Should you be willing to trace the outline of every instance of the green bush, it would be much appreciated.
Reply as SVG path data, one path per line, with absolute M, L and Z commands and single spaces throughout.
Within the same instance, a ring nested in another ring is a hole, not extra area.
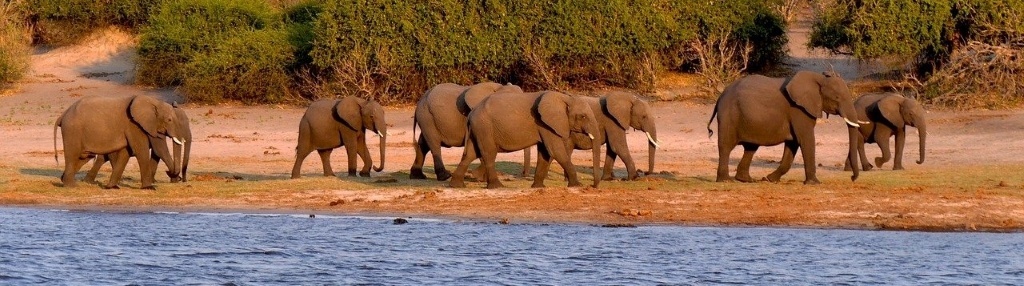
M 1024 31 L 1024 0 L 835 0 L 835 4 L 825 8 L 813 25 L 810 43 L 812 47 L 824 48 L 837 53 L 848 53 L 863 59 L 887 58 L 896 59 L 913 59 L 930 69 L 942 63 L 955 48 L 971 40 L 978 40 L 994 32 L 1007 30 Z
M 242 34 L 258 30 L 281 28 L 281 20 L 277 12 L 264 1 L 254 0 L 172 0 L 164 3 L 150 19 L 149 25 L 143 28 L 138 50 L 136 82 L 144 85 L 170 86 L 182 83 L 188 75 L 184 72 L 185 66 L 198 57 L 213 53 L 220 44 Z
M 180 88 L 190 101 L 209 103 L 216 103 L 225 100 L 234 100 L 246 103 L 274 103 L 286 100 L 290 89 L 290 78 L 285 66 L 293 61 L 293 50 L 288 40 L 287 32 L 282 29 L 266 29 L 242 32 L 216 43 L 211 52 L 197 55 L 185 65 L 184 71 L 187 75 Z
M 733 44 L 750 42 L 756 52 L 751 57 L 753 70 L 776 63 L 784 57 L 784 24 L 779 15 L 762 1 L 727 0 L 705 3 L 677 0 L 644 0 L 632 1 L 576 0 L 572 1 L 510 0 L 461 1 L 457 0 L 418 1 L 368 0 L 364 1 L 333 1 L 325 3 L 313 26 L 314 40 L 309 54 L 318 69 L 334 71 L 331 78 L 342 92 L 353 92 L 389 100 L 413 100 L 431 85 L 443 82 L 469 83 L 483 80 L 512 81 L 533 89 L 611 85 L 645 89 L 652 86 L 654 77 L 659 70 L 685 68 L 683 63 L 692 61 L 694 56 L 687 51 L 690 42 L 711 32 L 729 31 Z
M 131 29 L 135 29 L 146 23 L 152 10 L 160 5 L 163 0 L 106 0 L 102 1 L 92 0 L 28 0 L 25 4 L 35 27 L 35 39 L 42 44 L 61 46 L 75 43 L 93 29 L 104 26 L 113 25 Z
M 16 11 L 13 3 L 5 2 L 0 5 L 0 90 L 7 87 L 8 84 L 22 77 L 28 67 L 29 55 L 30 50 L 25 29 L 19 20 L 22 19 L 21 15 Z

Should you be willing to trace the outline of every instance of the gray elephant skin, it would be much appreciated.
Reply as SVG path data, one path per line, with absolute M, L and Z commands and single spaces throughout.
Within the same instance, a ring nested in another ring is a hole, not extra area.
M 441 153 L 441 148 L 463 147 L 467 130 L 466 123 L 469 112 L 487 96 L 497 92 L 523 92 L 521 88 L 515 85 L 508 84 L 504 85 L 492 82 L 484 82 L 471 86 L 467 86 L 450 83 L 439 84 L 428 90 L 418 102 L 415 112 L 413 129 L 414 137 L 415 159 L 410 171 L 410 179 L 426 179 L 423 170 L 426 154 L 431 153 L 433 161 L 436 180 L 441 181 L 449 179 L 452 174 L 445 168 Z M 417 126 L 421 131 L 420 136 L 416 137 L 415 133 Z
M 927 133 L 926 112 L 921 104 L 914 100 L 894 93 L 875 93 L 863 95 L 855 101 L 855 106 L 861 119 L 866 119 L 874 124 L 860 125 L 857 145 L 863 170 L 870 170 L 872 166 L 867 159 L 864 149 L 864 143 L 877 143 L 883 156 L 874 158 L 875 166 L 880 167 L 892 158 L 890 153 L 889 138 L 895 136 L 895 158 L 893 170 L 900 170 L 904 169 L 902 161 L 908 126 L 917 128 L 919 137 L 919 160 L 915 163 L 922 164 L 925 160 L 925 150 Z M 848 159 L 845 169 L 849 170 L 851 166 Z
M 499 93 L 490 95 L 479 104 L 468 116 L 469 126 L 463 156 L 450 182 L 451 187 L 465 187 L 464 178 L 470 163 L 480 157 L 489 189 L 504 187 L 497 175 L 495 164 L 497 154 L 518 151 L 539 144 L 540 158 L 532 187 L 544 187 L 544 182 L 551 159 L 557 161 L 567 173 L 568 186 L 572 187 L 581 185 L 570 157 L 573 145 L 571 137 L 576 133 L 593 139 L 599 128 L 597 121 L 591 108 L 583 99 L 552 91 L 529 93 Z M 597 159 L 593 163 L 594 179 L 594 188 L 600 183 L 600 176 L 596 176 L 600 167 Z M 595 158 L 600 157 L 600 145 L 595 145 L 592 151 Z
M 65 187 L 76 187 L 75 175 L 84 164 L 97 155 L 105 155 L 109 157 L 113 166 L 111 175 L 104 188 L 117 188 L 128 161 L 130 153 L 147 154 L 152 150 L 158 157 L 173 161 L 165 142 L 167 137 L 171 137 L 173 143 L 178 145 L 182 144 L 174 110 L 170 104 L 149 96 L 87 96 L 72 104 L 58 119 L 54 127 L 54 148 L 57 149 L 56 138 L 57 129 L 60 128 L 64 147 L 65 167 L 62 176 L 62 181 Z M 150 156 L 137 156 L 141 173 L 141 187 L 145 189 L 156 189 L 153 185 L 157 162 Z M 177 175 L 179 171 L 174 162 L 170 162 L 169 173 Z
M 180 139 L 183 144 L 173 144 L 173 160 L 163 160 L 159 156 L 162 152 L 155 151 L 158 148 L 166 148 L 166 142 L 156 142 L 151 140 L 150 146 L 155 150 L 150 155 L 157 164 L 162 160 L 168 168 L 167 174 L 171 182 L 187 182 L 187 171 L 189 162 L 191 146 L 193 141 L 189 120 L 187 115 L 182 109 L 175 107 L 175 112 L 177 125 L 181 135 Z M 93 166 L 87 174 L 85 178 L 85 182 L 94 182 L 102 165 L 110 159 L 105 155 L 97 155 L 94 162 Z M 173 173 L 171 170 L 175 169 L 175 164 L 180 174 Z M 133 157 L 137 155 L 130 152 L 128 156 Z M 152 170 L 155 177 L 156 168 Z
M 347 153 L 349 176 L 355 176 L 357 164 L 356 155 L 363 159 L 363 168 L 359 172 L 360 176 L 369 177 L 371 168 L 373 164 L 366 142 L 366 130 L 373 131 L 380 139 L 380 165 L 373 168 L 377 173 L 384 169 L 387 129 L 383 108 L 378 102 L 353 96 L 348 96 L 340 99 L 325 99 L 314 102 L 306 110 L 299 124 L 299 132 L 295 162 L 292 171 L 291 178 L 299 178 L 301 174 L 301 166 L 304 159 L 315 149 L 318 153 L 322 162 L 324 176 L 335 176 L 330 163 L 330 155 L 334 149 L 344 146 Z
M 716 118 L 718 122 L 718 144 L 719 158 L 716 181 L 732 181 L 728 171 L 730 153 L 738 144 L 744 147 L 743 157 L 738 164 L 735 179 L 742 182 L 753 182 L 748 170 L 754 154 L 759 147 L 785 144 L 784 153 L 779 167 L 763 179 L 777 183 L 791 167 L 796 153 L 799 149 L 804 160 L 805 184 L 820 184 L 816 176 L 815 139 L 814 129 L 818 118 L 822 117 L 822 112 L 841 116 L 848 125 L 849 141 L 849 154 L 856 154 L 857 127 L 869 123 L 865 121 L 858 122 L 853 102 L 853 96 L 844 80 L 832 72 L 818 73 L 806 71 L 800 71 L 788 78 L 774 78 L 757 75 L 746 76 L 729 85 L 720 96 L 708 124 L 709 136 L 713 134 L 710 125 Z M 855 180 L 860 174 L 855 168 L 851 179 Z
M 604 159 L 602 180 L 614 180 L 613 166 L 617 156 L 621 158 L 626 167 L 628 180 L 634 180 L 639 177 L 627 143 L 626 133 L 629 128 L 644 132 L 648 140 L 648 164 L 647 173 L 653 173 L 656 151 L 659 146 L 655 122 L 647 103 L 632 93 L 622 92 L 612 92 L 600 97 L 581 97 L 590 107 L 597 118 L 599 125 L 599 130 L 594 136 L 594 140 L 590 140 L 587 136 L 576 134 L 572 136 L 574 150 L 591 150 L 594 145 L 606 145 L 606 155 Z M 524 169 L 523 176 L 525 177 L 529 171 L 529 151 L 524 158 Z

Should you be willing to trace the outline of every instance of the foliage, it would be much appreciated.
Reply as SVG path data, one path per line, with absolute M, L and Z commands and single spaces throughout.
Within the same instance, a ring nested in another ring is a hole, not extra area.
M 967 102 L 978 102 L 968 98 L 966 91 L 978 92 L 983 97 L 997 90 L 987 87 L 996 86 L 1012 86 L 1010 90 L 1016 89 L 1017 76 L 1020 72 L 1016 59 L 1005 60 L 1000 55 L 1019 55 L 1023 46 L 1014 43 L 1024 41 L 1024 0 L 835 0 L 820 12 L 813 26 L 810 46 L 828 49 L 833 52 L 851 54 L 862 59 L 887 59 L 900 65 L 913 64 L 916 74 L 907 76 L 914 79 L 924 75 L 924 81 L 916 81 L 923 90 L 926 101 L 959 106 Z M 984 83 L 978 86 L 963 86 L 973 82 Z M 1011 101 L 1021 101 L 1014 98 L 1005 98 Z
M 27 69 L 29 58 L 29 44 L 26 31 L 19 20 L 22 18 L 17 10 L 19 1 L 12 1 L 0 3 L 0 89 L 5 88 L 7 84 L 21 78 Z
M 27 0 L 26 5 L 35 28 L 35 39 L 38 43 L 57 46 L 73 44 L 83 37 L 90 31 L 100 27 L 112 25 L 130 29 L 135 29 L 144 25 L 153 9 L 159 6 L 165 0 L 106 0 L 102 1 L 92 0 Z
M 159 86 L 169 86 L 182 83 L 189 74 L 184 73 L 186 66 L 199 57 L 217 52 L 216 48 L 235 37 L 247 35 L 253 31 L 268 29 L 279 29 L 281 25 L 279 14 L 263 1 L 253 0 L 172 0 L 164 3 L 160 8 L 158 13 L 153 15 L 148 26 L 143 28 L 138 50 L 136 83 Z M 256 47 L 250 51 L 269 51 L 274 49 L 266 47 Z M 253 41 L 250 45 L 265 45 L 274 43 Z M 248 55 L 252 57 L 260 57 L 264 55 Z M 193 63 L 193 67 L 201 66 Z M 259 84 L 255 82 L 243 84 Z
M 291 79 L 286 69 L 287 64 L 293 61 L 293 50 L 287 39 L 287 33 L 282 28 L 245 31 L 216 43 L 212 48 L 212 52 L 197 54 L 183 69 L 186 75 L 180 88 L 190 101 L 213 103 L 229 100 L 240 101 L 246 103 L 272 103 L 284 101 L 288 98 Z
M 690 42 L 710 33 L 728 31 L 730 45 L 753 44 L 755 52 L 750 57 L 753 67 L 760 68 L 780 61 L 784 55 L 784 22 L 771 8 L 759 1 L 727 1 L 700 3 L 666 0 L 616 1 L 579 0 L 575 1 L 506 0 L 468 1 L 449 0 L 435 1 L 402 1 L 368 0 L 364 1 L 333 1 L 325 4 L 313 28 L 315 36 L 310 54 L 317 68 L 333 71 L 334 82 L 349 81 L 338 85 L 339 92 L 355 92 L 371 97 L 411 101 L 431 85 L 443 82 L 469 83 L 484 80 L 516 82 L 529 89 L 540 89 L 610 85 L 646 89 L 653 86 L 653 80 L 660 70 L 685 68 L 698 58 L 688 47 Z

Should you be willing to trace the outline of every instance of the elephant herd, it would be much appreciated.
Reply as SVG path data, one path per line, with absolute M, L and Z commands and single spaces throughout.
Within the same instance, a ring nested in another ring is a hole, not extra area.
M 629 128 L 645 133 L 648 145 L 648 173 L 653 172 L 656 151 L 660 145 L 653 115 L 647 103 L 631 93 L 611 92 L 599 97 L 574 96 L 555 91 L 526 92 L 516 85 L 485 82 L 470 86 L 446 83 L 430 88 L 417 102 L 413 126 L 415 158 L 409 173 L 410 179 L 428 179 L 423 169 L 428 152 L 433 160 L 435 178 L 439 181 L 449 180 L 450 187 L 464 187 L 470 163 L 478 159 L 482 162 L 472 174 L 489 188 L 503 187 L 495 166 L 497 154 L 524 150 L 523 177 L 530 171 L 530 148 L 536 146 L 538 158 L 532 187 L 542 187 L 552 160 L 561 166 L 569 187 L 581 185 L 571 158 L 572 150 L 591 150 L 595 188 L 600 181 L 614 179 L 613 169 L 614 161 L 621 158 L 626 168 L 626 179 L 633 180 L 641 176 L 633 161 L 625 135 Z M 902 158 L 907 126 L 917 128 L 920 136 L 920 164 L 924 162 L 926 132 L 925 111 L 915 100 L 890 93 L 868 94 L 855 99 L 844 80 L 832 72 L 821 73 L 801 71 L 788 78 L 774 78 L 757 75 L 746 76 L 726 87 L 716 103 L 708 124 L 709 136 L 714 135 L 710 124 L 717 120 L 719 161 L 716 181 L 753 182 L 749 169 L 754 154 L 760 146 L 785 145 L 780 166 L 762 180 L 777 182 L 790 169 L 797 151 L 802 153 L 806 185 L 819 183 L 816 175 L 814 126 L 823 113 L 841 116 L 848 126 L 849 142 L 845 169 L 853 172 L 852 180 L 856 180 L 860 170 L 869 170 L 890 160 L 889 137 L 896 136 L 894 170 L 903 169 Z M 104 188 L 117 188 L 129 157 L 136 157 L 140 167 L 142 188 L 152 189 L 158 162 L 164 161 L 172 182 L 185 181 L 192 140 L 187 114 L 176 106 L 149 96 L 87 96 L 74 103 L 58 117 L 54 126 L 54 147 L 56 152 L 56 132 L 60 127 L 63 140 L 65 165 L 61 178 L 64 185 L 73 188 L 77 171 L 92 158 L 97 159 L 85 179 L 92 182 L 102 164 L 109 160 L 114 168 Z M 300 121 L 292 178 L 300 178 L 302 161 L 315 149 L 319 154 L 325 176 L 334 176 L 329 157 L 335 148 L 346 147 L 349 177 L 357 174 L 357 156 L 364 162 L 358 176 L 369 177 L 371 169 L 379 173 L 384 167 L 387 131 L 383 107 L 375 101 L 350 96 L 316 101 L 307 108 Z M 441 147 L 464 147 L 460 162 L 453 173 L 448 171 L 441 155 Z M 366 142 L 367 131 L 380 137 L 380 163 L 374 167 Z M 745 150 L 733 176 L 729 176 L 729 156 L 738 144 Z M 878 143 L 883 155 L 870 164 L 864 152 L 864 143 Z M 168 139 L 173 145 L 173 155 L 167 147 Z M 602 167 L 601 146 L 606 148 Z

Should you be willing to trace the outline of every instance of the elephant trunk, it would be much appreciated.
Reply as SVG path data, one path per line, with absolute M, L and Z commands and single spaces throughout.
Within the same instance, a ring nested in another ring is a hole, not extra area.
M 178 144 L 173 144 L 172 154 L 173 162 L 169 161 L 166 163 L 173 163 L 174 167 L 170 169 L 167 173 L 169 178 L 170 176 L 171 182 L 178 182 L 181 180 L 181 176 L 180 176 L 183 164 L 183 146 Z M 189 142 L 185 144 L 191 144 Z
M 917 121 L 916 129 L 918 129 L 919 137 L 919 160 L 915 163 L 920 164 L 924 163 L 925 159 L 925 151 L 927 132 L 926 124 L 924 122 L 923 118 Z
M 385 162 L 386 140 L 387 135 L 386 130 L 378 128 L 378 134 L 380 137 L 379 146 L 380 158 L 380 162 L 379 166 L 373 168 L 375 172 L 379 172 L 383 171 Z
M 593 169 L 593 187 L 596 188 L 599 184 L 602 179 L 601 159 L 601 144 L 592 143 Z
M 859 128 L 851 126 L 847 126 L 849 134 L 849 148 L 848 157 L 849 163 L 853 172 L 851 179 L 851 181 L 855 181 L 859 177 L 860 169 L 859 161 L 860 155 L 858 145 L 859 140 L 859 136 L 861 136 Z
M 644 129 L 648 139 L 648 165 L 647 174 L 653 174 L 654 170 L 655 161 L 655 157 L 656 151 L 660 144 L 659 144 L 656 130 L 653 123 L 653 119 L 652 122 Z

